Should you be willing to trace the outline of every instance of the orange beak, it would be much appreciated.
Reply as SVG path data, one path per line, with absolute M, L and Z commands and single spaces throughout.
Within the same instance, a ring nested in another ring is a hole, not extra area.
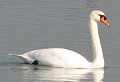
M 101 17 L 100 20 L 102 23 L 109 27 L 110 27 L 110 26 L 107 20 L 104 19 L 104 17 Z

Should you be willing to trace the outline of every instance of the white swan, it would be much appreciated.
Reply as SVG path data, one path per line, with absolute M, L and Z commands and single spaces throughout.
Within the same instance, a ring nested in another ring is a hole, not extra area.
M 67 49 L 59 48 L 53 48 L 43 49 L 31 51 L 21 55 L 11 54 L 9 55 L 14 56 L 15 56 L 20 58 L 25 61 L 25 63 L 42 65 L 56 67 L 73 68 L 103 68 L 104 66 L 104 59 L 101 45 L 99 37 L 98 28 L 97 22 L 99 22 L 99 21 L 103 23 L 109 27 L 110 26 L 105 15 L 102 11 L 96 10 L 95 10 L 91 12 L 90 16 L 90 20 L 89 24 L 92 41 L 93 53 L 93 62 L 90 62 L 85 58 L 81 55 L 73 51 Z

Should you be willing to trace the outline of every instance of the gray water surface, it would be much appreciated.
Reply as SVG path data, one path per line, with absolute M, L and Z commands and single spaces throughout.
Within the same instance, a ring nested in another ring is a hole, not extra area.
M 120 22 L 119 24 L 120 18 L 120 11 L 119 6 L 120 0 L 114 0 L 116 1 L 108 0 L 0 0 L 0 82 L 38 82 L 63 81 L 67 81 L 74 82 L 72 81 L 83 82 L 119 82 L 120 80 L 120 44 L 119 45 L 120 39 Z M 30 65 L 24 64 L 22 60 L 20 59 L 9 56 L 8 54 L 12 53 L 13 54 L 22 54 L 29 51 L 37 49 L 47 48 L 54 47 L 60 47 L 70 49 L 77 52 L 81 54 L 89 60 L 92 61 L 92 51 L 89 30 L 88 25 L 89 15 L 91 11 L 97 9 L 103 10 L 106 15 L 107 15 L 109 23 L 110 23 L 111 27 L 109 28 L 104 25 L 101 23 L 99 23 L 99 28 L 100 36 L 104 54 L 105 62 L 106 62 L 105 67 L 105 69 L 73 69 L 55 68 L 40 66 Z

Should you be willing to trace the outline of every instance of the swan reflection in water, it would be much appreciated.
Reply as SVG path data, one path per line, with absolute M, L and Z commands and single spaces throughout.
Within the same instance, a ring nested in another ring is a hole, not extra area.
M 81 82 L 85 81 L 90 82 L 88 81 L 92 82 L 90 81 L 97 82 L 103 82 L 104 74 L 104 69 L 100 68 L 102 69 L 74 69 L 60 68 L 56 68 L 46 67 L 40 66 L 28 65 L 24 64 L 26 65 L 23 65 L 22 69 L 21 69 L 23 73 L 23 76 L 22 77 L 24 81 L 28 81 L 29 80 L 30 82 L 35 81 L 33 82 L 44 81 L 42 82 L 47 81 L 74 81 L 78 82 L 77 81 Z

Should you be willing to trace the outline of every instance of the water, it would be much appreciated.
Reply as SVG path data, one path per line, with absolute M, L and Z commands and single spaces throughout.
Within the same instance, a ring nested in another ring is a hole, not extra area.
M 92 82 L 119 82 L 120 78 L 120 70 L 119 72 L 120 66 L 120 54 L 119 56 L 120 50 L 120 46 L 119 42 L 120 38 L 119 36 L 120 32 L 119 27 L 120 25 L 119 20 L 120 22 L 119 16 L 120 12 L 119 7 L 120 0 L 113 1 L 111 0 L 0 0 L 0 81 L 3 82 L 40 82 L 61 81 L 65 81 Z M 92 50 L 90 40 L 88 24 L 89 13 L 95 9 L 99 9 L 103 11 L 104 11 L 108 18 L 108 20 L 111 26 L 112 27 L 108 28 L 104 25 L 100 23 L 99 24 L 99 30 L 103 49 L 104 53 L 105 63 L 106 61 L 105 69 L 92 69 L 94 70 L 86 69 L 71 69 L 57 68 L 53 68 L 41 66 L 28 65 L 24 64 L 22 60 L 7 55 L 10 53 L 16 53 L 21 54 L 26 52 L 29 51 L 37 49 L 53 47 L 59 47 L 71 49 L 81 54 L 87 58 L 88 60 L 92 61 Z

